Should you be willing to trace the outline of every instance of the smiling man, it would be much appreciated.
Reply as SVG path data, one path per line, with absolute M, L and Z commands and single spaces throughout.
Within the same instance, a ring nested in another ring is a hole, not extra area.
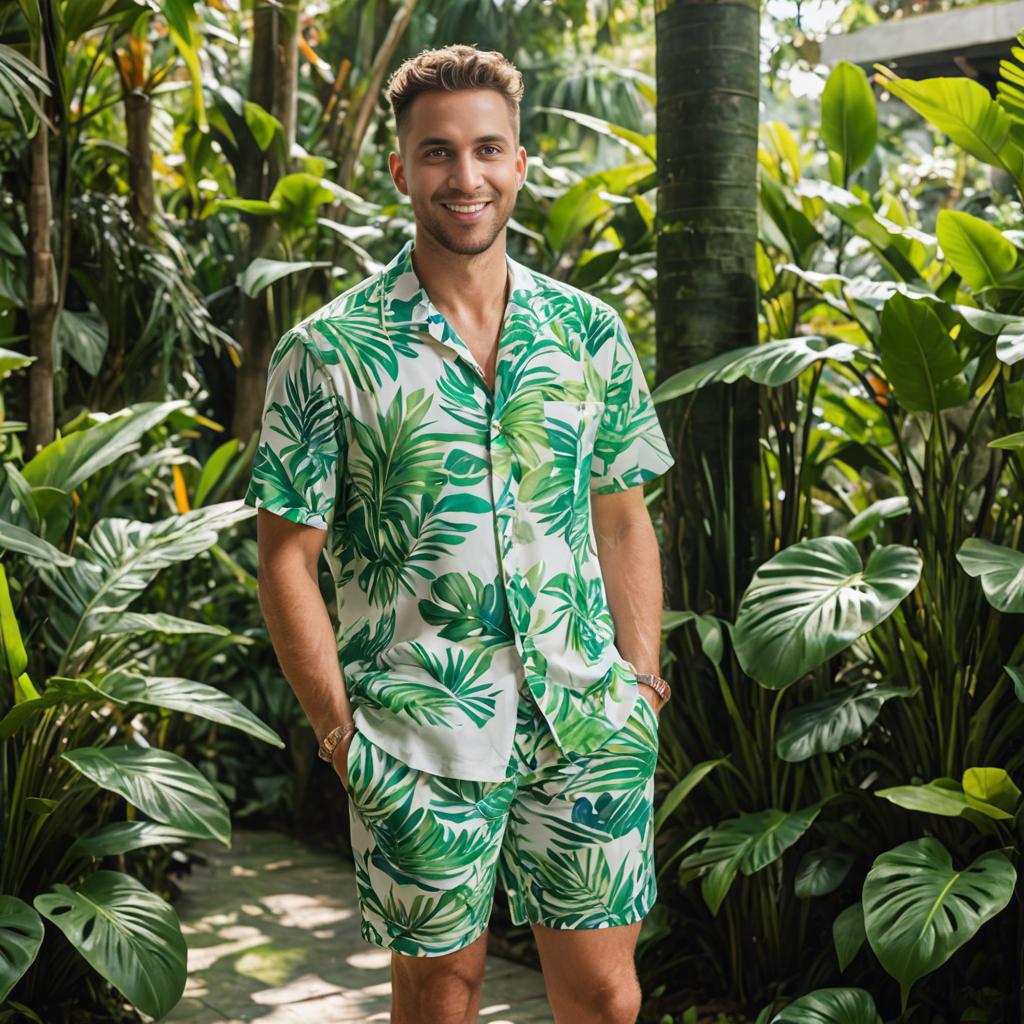
M 611 305 L 509 258 L 505 231 L 528 170 L 519 140 L 520 73 L 500 54 L 453 46 L 421 53 L 398 67 L 387 86 L 399 143 L 388 164 L 397 189 L 410 199 L 417 230 L 385 267 L 306 318 L 279 341 L 271 361 L 261 435 L 246 502 L 259 508 L 260 601 L 280 662 L 348 796 L 362 937 L 392 951 L 393 1024 L 476 1021 L 480 1002 L 487 927 L 499 875 L 515 922 L 533 926 L 554 1015 L 566 1024 L 634 1024 L 641 1003 L 633 956 L 640 924 L 655 900 L 652 807 L 660 709 L 669 691 L 658 675 L 662 589 L 659 554 L 641 486 L 673 465 L 633 344 Z M 317 584 L 320 553 L 326 556 L 334 583 L 339 626 L 336 636 Z

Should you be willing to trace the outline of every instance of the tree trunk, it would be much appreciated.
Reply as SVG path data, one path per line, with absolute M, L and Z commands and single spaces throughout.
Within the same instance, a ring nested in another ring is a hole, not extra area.
M 242 351 L 242 362 L 236 375 L 235 398 L 232 426 L 232 435 L 245 441 L 258 429 L 264 397 L 267 371 L 274 342 L 268 327 L 265 295 L 252 298 L 242 293 L 239 299 L 236 339 Z M 253 42 L 248 99 L 270 112 L 275 110 L 278 44 L 281 22 L 276 8 L 264 3 L 257 3 L 253 18 Z M 237 181 L 239 197 L 267 200 L 280 174 L 280 161 L 273 156 L 273 146 L 266 156 L 248 137 L 244 143 Z M 268 218 L 242 214 L 242 220 L 247 229 L 240 256 L 240 266 L 247 266 L 263 249 L 269 226 Z M 284 158 L 291 148 L 286 136 Z
M 351 182 L 362 145 L 379 100 L 384 77 L 415 10 L 417 0 L 405 0 L 393 17 L 368 74 L 365 88 L 362 92 L 359 104 L 354 114 L 350 113 L 350 124 L 346 126 L 344 146 L 337 183 L 345 188 L 350 188 Z
M 36 360 L 29 366 L 29 418 L 26 436 L 26 461 L 55 438 L 54 389 L 54 334 L 58 313 L 56 266 L 51 246 L 52 201 L 49 159 L 49 130 L 41 118 L 30 148 L 30 188 L 28 218 L 29 308 L 29 352 Z M 43 74 L 47 75 L 47 59 L 45 37 L 39 41 L 38 66 Z M 40 94 L 40 107 L 49 114 L 52 105 L 45 95 Z
M 151 97 L 142 90 L 131 90 L 124 93 L 130 193 L 129 200 L 129 211 L 140 237 L 149 242 L 153 237 L 151 220 L 155 212 L 155 200 L 150 126 L 151 118 Z
M 731 349 L 757 342 L 757 285 L 756 281 L 758 97 L 759 87 L 759 4 L 753 0 L 661 0 L 656 18 L 657 58 L 658 203 L 657 294 L 658 380 Z M 753 569 L 759 508 L 757 388 L 745 381 L 732 385 L 716 385 L 659 408 L 678 465 L 667 481 L 665 497 L 666 579 L 670 608 L 712 612 L 730 620 Z M 671 638 L 676 656 L 682 658 L 691 639 L 680 629 Z
M 300 7 L 297 0 L 284 0 L 277 19 L 278 28 L 277 35 L 275 89 L 272 112 L 282 124 L 284 141 L 284 157 L 281 173 L 288 173 L 293 167 L 291 153 L 292 147 L 296 140 L 298 81 L 298 40 Z

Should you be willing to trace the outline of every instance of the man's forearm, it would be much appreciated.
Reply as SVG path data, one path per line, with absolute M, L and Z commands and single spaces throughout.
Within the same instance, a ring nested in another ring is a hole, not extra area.
M 337 725 L 351 720 L 352 711 L 346 694 L 333 626 L 317 582 L 298 559 L 284 563 L 276 562 L 273 569 L 261 569 L 258 598 L 283 673 L 294 691 L 319 740 Z
M 616 645 L 621 654 L 641 672 L 660 674 L 660 648 L 663 595 L 660 555 L 655 532 L 649 517 L 640 517 L 630 526 L 610 535 L 596 534 L 599 559 L 616 635 Z

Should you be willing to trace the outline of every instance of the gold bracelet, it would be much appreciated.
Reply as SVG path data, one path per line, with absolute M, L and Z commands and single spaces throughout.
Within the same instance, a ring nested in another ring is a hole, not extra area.
M 333 752 L 344 737 L 357 730 L 354 720 L 335 727 L 329 732 L 320 743 L 317 753 L 322 760 L 329 762 L 333 762 Z

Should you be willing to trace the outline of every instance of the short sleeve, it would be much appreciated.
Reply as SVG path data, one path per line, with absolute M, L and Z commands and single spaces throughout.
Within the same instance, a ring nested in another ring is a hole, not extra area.
M 333 521 L 341 467 L 344 435 L 340 407 L 330 380 L 323 367 L 303 342 L 300 333 L 293 331 L 282 336 L 271 354 L 260 433 L 250 481 L 243 503 L 256 508 L 264 508 L 293 522 L 327 530 Z
M 612 368 L 605 397 L 605 406 L 595 439 L 591 466 L 590 489 L 592 493 L 602 494 L 618 492 L 641 484 L 662 474 L 675 463 L 660 425 L 654 403 L 637 354 L 620 316 L 613 312 L 613 355 Z

